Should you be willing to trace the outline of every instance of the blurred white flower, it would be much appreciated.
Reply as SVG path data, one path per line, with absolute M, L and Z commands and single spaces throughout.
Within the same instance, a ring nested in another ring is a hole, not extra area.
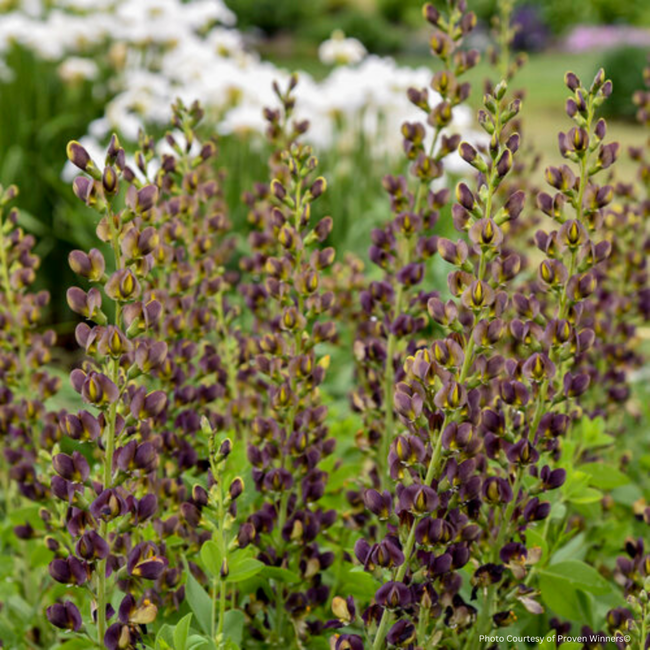
M 357 39 L 345 36 L 344 32 L 340 30 L 335 30 L 329 39 L 325 41 L 319 46 L 318 53 L 320 61 L 328 65 L 354 65 L 362 61 L 367 54 L 367 51 L 363 44 Z
M 150 125 L 166 126 L 170 116 L 170 104 L 178 97 L 188 104 L 197 99 L 203 104 L 207 117 L 219 133 L 262 134 L 266 128 L 262 109 L 277 102 L 271 87 L 274 80 L 286 85 L 288 73 L 246 49 L 241 33 L 233 27 L 236 18 L 221 0 L 21 0 L 0 21 L 0 75 L 8 74 L 1 57 L 15 42 L 33 51 L 38 57 L 59 62 L 59 73 L 64 80 L 93 79 L 99 90 L 107 91 L 112 98 L 106 106 L 104 116 L 89 125 L 90 142 L 104 141 L 115 130 L 126 141 L 136 141 L 140 130 Z M 337 31 L 319 47 L 319 56 L 326 64 L 338 64 L 321 82 L 302 72 L 298 86 L 296 118 L 310 120 L 309 140 L 320 149 L 332 148 L 344 155 L 362 140 L 372 156 L 398 156 L 402 149 L 401 123 L 426 117 L 406 99 L 406 92 L 410 86 L 421 88 L 429 86 L 430 69 L 401 67 L 391 58 L 368 55 L 362 43 Z M 470 125 L 471 113 L 463 107 L 455 109 L 449 132 Z M 103 81 L 93 56 L 101 56 L 114 72 Z M 431 101 L 436 102 L 435 92 L 429 91 Z
M 58 67 L 58 73 L 62 80 L 67 83 L 74 83 L 85 80 L 90 80 L 95 79 L 98 73 L 98 65 L 91 59 L 71 56 L 64 60 Z
M 240 105 L 227 112 L 225 116 L 219 123 L 219 133 L 226 135 L 235 133 L 238 134 L 258 134 L 264 131 L 266 124 L 262 112 L 258 106 L 244 105 Z

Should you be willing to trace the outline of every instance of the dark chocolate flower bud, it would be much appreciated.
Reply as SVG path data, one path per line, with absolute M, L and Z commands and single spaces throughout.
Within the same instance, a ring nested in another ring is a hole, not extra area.
M 546 354 L 542 353 L 534 353 L 524 364 L 522 368 L 523 374 L 530 379 L 537 382 L 540 382 L 554 377 L 556 369 L 554 364 Z
M 462 142 L 459 146 L 459 153 L 462 159 L 474 167 L 479 171 L 483 173 L 487 173 L 487 165 L 476 149 L 468 142 Z
M 408 587 L 402 582 L 389 581 L 380 587 L 374 596 L 377 603 L 389 609 L 405 608 L 411 603 L 412 599 L 411 593 Z
M 85 560 L 90 561 L 105 559 L 108 555 L 110 550 L 107 542 L 95 531 L 90 530 L 84 533 L 78 541 L 76 545 L 76 551 L 79 556 Z
M 55 470 L 60 476 L 69 481 L 84 483 L 88 479 L 90 471 L 88 463 L 83 455 L 77 451 L 74 451 L 72 456 L 62 453 L 55 455 L 52 460 L 53 466 Z
M 474 280 L 462 293 L 461 301 L 464 306 L 471 310 L 478 311 L 493 304 L 495 297 L 495 293 L 488 283 L 482 280 Z
M 98 281 L 103 277 L 105 270 L 105 262 L 102 253 L 97 249 L 93 248 L 87 254 L 79 250 L 75 250 L 70 253 L 68 258 L 71 269 L 77 274 L 94 282 Z
M 93 172 L 97 172 L 96 168 L 87 150 L 77 141 L 70 141 L 66 148 L 66 153 L 69 160 L 82 171 L 88 172 L 92 176 Z
M 112 274 L 105 285 L 105 290 L 107 295 L 114 300 L 121 302 L 130 301 L 135 299 L 139 296 L 141 289 L 139 281 L 131 269 L 121 269 Z
M 313 183 L 310 188 L 309 191 L 314 199 L 318 198 L 322 194 L 326 191 L 327 185 L 326 181 L 324 177 L 318 177 Z
M 127 568 L 129 575 L 138 577 L 149 580 L 156 580 L 162 573 L 167 565 L 167 559 L 161 556 L 156 545 L 151 542 L 141 542 L 132 549 L 128 556 L 127 563 Z
M 396 622 L 390 629 L 386 637 L 386 641 L 390 644 L 400 647 L 410 646 L 417 637 L 415 626 L 410 622 L 403 619 Z
M 511 501 L 513 497 L 512 490 L 508 481 L 499 477 L 488 477 L 484 482 L 482 488 L 482 494 L 484 499 L 489 503 L 495 505 L 507 503 Z
M 89 570 L 88 566 L 76 557 L 69 557 L 66 559 L 56 558 L 51 561 L 49 567 L 49 573 L 54 580 L 61 583 L 69 585 L 81 586 L 87 582 L 89 578 Z
M 108 627 L 104 636 L 104 644 L 107 650 L 124 650 L 137 647 L 136 645 L 140 640 L 140 636 L 135 628 L 127 624 L 120 622 L 116 622 Z
M 47 608 L 46 613 L 48 621 L 57 628 L 72 630 L 76 632 L 80 630 L 82 625 L 82 618 L 77 606 L 70 601 L 65 601 L 62 603 L 56 603 Z
M 534 497 L 528 501 L 528 502 L 524 508 L 523 515 L 524 519 L 528 522 L 539 521 L 546 519 L 548 517 L 551 507 L 549 502 L 540 502 L 539 497 Z
M 547 490 L 557 489 L 563 485 L 566 479 L 566 469 L 560 468 L 553 470 L 547 465 L 545 465 L 540 472 L 540 476 L 544 489 Z
M 127 513 L 127 507 L 126 503 L 120 494 L 116 489 L 105 489 L 99 495 L 91 504 L 90 509 L 90 513 L 97 519 L 110 520 Z
M 575 73 L 571 72 L 567 72 L 564 79 L 565 83 L 569 90 L 574 91 L 578 90 L 581 86 L 580 80 Z
M 437 26 L 438 22 L 440 19 L 440 13 L 438 9 L 434 5 L 430 3 L 426 3 L 422 8 L 422 12 L 424 17 L 428 22 L 434 26 Z
M 240 477 L 236 477 L 231 483 L 229 487 L 229 494 L 231 499 L 235 500 L 243 493 L 244 487 L 244 482 Z
M 506 176 L 512 167 L 513 161 L 513 154 L 509 149 L 505 149 L 500 156 L 496 163 L 496 169 L 498 178 L 502 178 Z
M 135 206 L 136 211 L 139 213 L 147 212 L 153 208 L 158 199 L 158 188 L 154 185 L 147 185 L 137 191 Z
M 524 439 L 519 441 L 508 449 L 507 456 L 509 461 L 514 464 L 525 466 L 537 462 L 539 454 L 529 440 Z
M 429 486 L 418 484 L 413 484 L 403 489 L 399 496 L 399 503 L 398 507 L 399 511 L 409 511 L 414 514 L 419 515 L 433 512 L 439 506 L 439 498 L 435 490 Z
M 354 634 L 343 634 L 335 638 L 334 650 L 364 650 L 364 643 L 361 636 Z
M 462 266 L 468 256 L 469 251 L 466 243 L 462 240 L 459 240 L 456 244 L 445 238 L 438 238 L 437 244 L 439 255 L 448 262 L 457 266 Z
M 363 497 L 365 505 L 372 513 L 376 515 L 382 520 L 386 520 L 389 518 L 392 511 L 392 495 L 387 491 L 380 493 L 376 490 L 372 489 L 368 489 L 364 493 Z
M 104 190 L 106 194 L 114 194 L 118 192 L 119 186 L 118 176 L 117 172 L 113 166 L 107 165 L 104 169 L 102 176 L 102 185 Z
M 106 316 L 101 312 L 102 304 L 102 300 L 100 291 L 93 287 L 86 293 L 81 289 L 76 287 L 72 287 L 67 290 L 66 296 L 68 304 L 71 310 L 89 319 L 101 324 L 106 323 Z
M 332 599 L 332 603 L 331 607 L 332 611 L 341 622 L 346 625 L 353 621 L 356 616 L 356 608 L 352 596 L 349 596 L 345 599 L 339 596 L 337 596 Z
M 567 372 L 563 379 L 563 383 L 564 393 L 566 397 L 577 397 L 583 394 L 587 389 L 590 383 L 590 379 L 589 375 L 585 373 L 573 374 L 571 372 Z
M 492 219 L 481 219 L 474 223 L 470 229 L 469 234 L 471 241 L 485 249 L 495 249 L 499 247 L 503 240 L 503 234 L 501 230 Z

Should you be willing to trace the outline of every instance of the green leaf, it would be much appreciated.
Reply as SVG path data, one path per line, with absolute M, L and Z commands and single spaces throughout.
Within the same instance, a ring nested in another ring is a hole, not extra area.
M 551 574 L 546 574 L 541 571 L 538 574 L 539 585 L 543 601 L 547 607 L 564 618 L 576 621 L 582 619 L 582 613 L 576 590 L 572 588 L 564 581 Z
M 187 650 L 216 650 L 216 646 L 214 642 L 210 639 L 195 634 L 188 638 Z
M 245 619 L 245 616 L 243 612 L 235 609 L 226 611 L 224 621 L 224 636 L 238 646 L 240 646 L 242 642 Z
M 204 565 L 209 572 L 215 577 L 219 577 L 223 559 L 218 544 L 215 542 L 210 540 L 205 542 L 202 546 L 200 551 L 200 555 Z
M 589 484 L 602 490 L 610 490 L 628 484 L 630 481 L 629 477 L 622 472 L 617 468 L 613 466 L 598 462 L 593 462 L 580 465 L 580 470 L 590 475 Z
M 634 506 L 635 502 L 644 497 L 644 494 L 638 485 L 630 483 L 619 488 L 614 489 L 611 494 L 616 503 L 627 506 L 631 508 Z
M 156 636 L 155 645 L 155 650 L 172 650 L 173 636 L 173 631 L 171 626 L 167 624 L 163 624 L 159 630 Z
M 603 498 L 603 494 L 599 490 L 590 487 L 586 487 L 580 491 L 566 498 L 571 502 L 577 504 L 587 504 L 594 503 L 599 501 Z
M 88 645 L 88 640 L 85 638 L 76 638 L 74 639 L 70 639 L 65 641 L 59 645 L 57 645 L 55 650 L 82 650 L 87 649 Z
M 380 585 L 370 574 L 365 572 L 363 567 L 352 567 L 348 564 L 341 575 L 341 584 L 340 593 L 364 599 L 369 599 L 373 597 Z
M 583 562 L 576 560 L 567 560 L 555 563 L 539 571 L 542 575 L 551 576 L 573 588 L 578 589 L 582 589 L 590 593 L 600 595 L 608 593 L 611 588 L 608 582 L 592 567 Z
M 192 613 L 189 613 L 178 622 L 174 629 L 173 636 L 175 650 L 186 650 L 187 641 L 192 617 Z
M 584 416 L 580 422 L 580 438 L 582 443 L 582 447 L 587 449 L 592 448 L 612 445 L 614 441 L 612 437 L 605 433 L 605 422 L 603 418 L 599 417 L 592 420 Z
M 565 500 L 575 503 L 584 504 L 595 502 L 601 499 L 603 495 L 599 491 L 589 487 L 591 477 L 588 473 L 577 470 L 573 470 L 567 466 L 567 479 L 561 490 Z
M 227 578 L 227 582 L 236 583 L 250 578 L 258 574 L 264 569 L 265 565 L 261 562 L 242 553 L 234 553 L 228 565 L 229 572 Z
M 265 566 L 260 573 L 261 576 L 270 579 L 276 580 L 290 584 L 300 582 L 301 578 L 297 573 L 288 569 L 276 567 Z
M 187 568 L 186 596 L 191 609 L 195 616 L 200 627 L 206 634 L 210 635 L 212 626 L 212 600 Z

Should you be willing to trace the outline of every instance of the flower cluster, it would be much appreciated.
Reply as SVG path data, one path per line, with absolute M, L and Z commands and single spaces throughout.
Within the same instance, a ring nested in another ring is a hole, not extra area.
M 51 350 L 56 343 L 56 334 L 51 330 L 39 332 L 49 300 L 47 292 L 34 292 L 30 290 L 36 279 L 40 261 L 33 251 L 35 240 L 33 236 L 26 234 L 18 224 L 18 212 L 15 208 L 4 214 L 8 204 L 19 194 L 15 185 L 5 188 L 0 187 L 0 287 L 1 304 L 0 311 L 0 379 L 2 386 L 0 425 L 3 444 L 3 470 L 15 481 L 20 494 L 27 499 L 38 501 L 45 495 L 45 487 L 39 480 L 36 466 L 39 447 L 49 447 L 57 438 L 56 414 L 47 411 L 45 404 L 59 389 L 61 381 L 45 370 L 52 358 Z M 5 494 L 5 513 L 11 509 L 11 494 L 7 487 Z
M 439 254 L 454 267 L 447 282 L 451 300 L 429 297 L 427 306 L 433 323 L 447 335 L 430 345 L 419 340 L 404 363 L 404 376 L 394 387 L 394 405 L 405 431 L 392 440 L 389 467 L 396 491 L 369 489 L 364 494 L 365 505 L 387 526 L 385 536 L 373 544 L 361 537 L 355 548 L 358 562 L 384 582 L 363 617 L 373 647 L 446 644 L 448 635 L 486 636 L 492 629 L 513 624 L 520 608 L 537 615 L 544 611 L 532 579 L 543 552 L 527 540 L 527 529 L 550 516 L 554 490 L 570 495 L 579 479 L 577 472 L 566 472 L 560 452 L 574 465 L 582 462 L 581 446 L 561 443 L 582 411 L 595 401 L 602 406 L 589 409 L 592 415 L 601 414 L 603 401 L 589 385 L 593 381 L 605 386 L 622 372 L 608 370 L 602 379 L 593 364 L 596 357 L 609 368 L 601 350 L 617 350 L 612 330 L 604 327 L 613 300 L 639 305 L 607 285 L 615 276 L 611 237 L 604 225 L 614 188 L 597 184 L 594 177 L 615 162 L 619 145 L 604 143 L 606 124 L 594 118 L 597 108 L 613 91 L 600 70 L 588 89 L 570 72 L 565 81 L 573 96 L 567 101 L 567 112 L 577 125 L 559 137 L 560 155 L 577 166 L 548 167 L 545 177 L 557 194 L 538 194 L 538 208 L 557 223 L 555 230 L 537 230 L 533 239 L 542 256 L 535 276 L 517 248 L 522 235 L 512 225 L 522 212 L 526 193 L 517 189 L 496 203 L 520 147 L 521 136 L 510 125 L 522 106 L 519 99 L 508 100 L 505 80 L 489 90 L 477 119 L 491 140 L 485 150 L 462 141 L 459 155 L 478 172 L 476 190 L 460 182 L 452 212 L 456 229 L 467 234 L 467 240 L 436 239 Z M 361 636 L 341 635 L 337 641 L 338 647 L 363 647 Z M 471 602 L 461 591 L 467 566 L 471 567 Z M 628 399 L 630 393 L 611 388 L 611 404 Z M 620 326 L 621 338 L 630 333 L 628 317 Z M 636 277 L 642 286 L 646 280 L 640 261 Z M 616 242 L 627 254 L 631 240 Z M 639 292 L 632 281 L 624 289 Z M 388 365 L 382 376 L 393 378 Z
M 649 522 L 646 440 L 633 434 L 642 414 L 637 395 L 644 350 L 641 334 L 650 314 L 648 280 L 648 152 L 638 146 L 629 152 L 639 168 L 638 182 L 616 179 L 617 149 L 597 111 L 614 90 L 602 69 L 588 85 L 571 72 L 565 76 L 569 129 L 558 136 L 561 163 L 546 167 L 547 191 L 537 191 L 529 176 L 538 161 L 524 141 L 522 96 L 511 88 L 519 60 L 510 60 L 509 2 L 502 11 L 498 57 L 503 80 L 487 84 L 477 122 L 484 136 L 465 138 L 449 130 L 471 89 L 462 76 L 479 61 L 462 43 L 476 23 L 464 0 L 424 6 L 432 52 L 443 64 L 430 80 L 405 92 L 420 119 L 403 123 L 400 133 L 408 172 L 384 177 L 392 213 L 389 222 L 369 233 L 371 265 L 327 245 L 336 221 L 321 213 L 321 198 L 329 189 L 312 148 L 296 75 L 273 85 L 274 101 L 262 114 L 271 150 L 267 176 L 244 194 L 249 232 L 231 228 L 227 172 L 218 163 L 219 144 L 199 103 L 174 102 L 171 125 L 159 142 L 140 131 L 135 154 L 128 157 L 116 134 L 99 158 L 75 140 L 68 145 L 68 159 L 82 173 L 72 182 L 75 195 L 97 215 L 95 247 L 70 252 L 69 262 L 80 283 L 67 291 L 68 307 L 80 318 L 74 334 L 79 347 L 65 400 L 52 370 L 55 335 L 42 327 L 48 296 L 33 291 L 38 267 L 34 238 L 21 230 L 17 211 L 5 212 L 16 188 L 0 189 L 0 420 L 3 503 L 11 529 L 1 531 L 26 578 L 3 582 L 0 637 L 10 647 L 100 647 L 116 649 L 305 647 L 343 649 L 490 647 L 496 635 L 544 628 L 567 636 L 577 623 L 593 648 L 611 636 L 621 649 L 649 643 L 650 557 L 642 540 Z M 455 155 L 467 173 L 454 189 L 446 187 L 445 170 Z M 39 614 L 6 623 L 22 602 Z M 648 122 L 648 94 L 637 93 L 640 122 Z
M 321 287 L 321 277 L 334 262 L 335 249 L 323 245 L 332 228 L 332 217 L 315 219 L 311 208 L 326 190 L 325 178 L 316 175 L 318 162 L 310 146 L 301 143 L 301 136 L 308 130 L 308 123 L 294 117 L 296 77 L 291 78 L 285 90 L 275 84 L 275 91 L 282 106 L 277 110 L 267 110 L 268 136 L 276 148 L 270 162 L 272 182 L 260 186 L 249 197 L 252 218 L 256 227 L 250 237 L 252 256 L 242 261 L 242 267 L 251 281 L 245 284 L 246 301 L 256 317 L 249 345 L 253 351 L 252 365 L 263 390 L 257 413 L 250 423 L 248 455 L 255 487 L 265 497 L 262 507 L 251 515 L 240 530 L 240 544 L 253 543 L 259 547 L 258 559 L 271 568 L 293 571 L 300 579 L 288 589 L 281 578 L 274 581 L 274 601 L 266 606 L 275 624 L 271 635 L 261 627 L 259 637 L 286 643 L 286 614 L 300 639 L 320 630 L 318 621 L 308 621 L 309 612 L 328 602 L 329 591 L 321 574 L 333 563 L 334 553 L 320 549 L 319 543 L 335 518 L 335 512 L 318 506 L 326 490 L 327 474 L 318 466 L 335 450 L 335 440 L 328 435 L 327 408 L 322 402 L 320 391 L 330 359 L 318 352 L 318 347 L 336 338 L 336 325 L 327 318 L 335 299 L 333 292 Z
M 426 118 L 426 126 L 422 121 L 406 122 L 402 125 L 403 147 L 409 166 L 409 176 L 385 176 L 383 184 L 391 200 L 392 219 L 385 227 L 373 231 L 369 257 L 384 273 L 384 279 L 371 282 L 361 296 L 362 318 L 354 348 L 359 368 L 359 387 L 352 396 L 353 406 L 364 414 L 367 436 L 364 445 L 376 451 L 376 469 L 370 483 L 379 486 L 388 473 L 389 446 L 394 436 L 394 414 L 392 394 L 395 376 L 396 354 L 406 341 L 413 348 L 426 323 L 422 315 L 429 299 L 439 293 L 428 293 L 420 289 L 425 277 L 426 262 L 440 250 L 442 257 L 455 254 L 451 251 L 444 252 L 433 230 L 450 195 L 446 187 L 435 192 L 431 184 L 443 176 L 445 159 L 458 148 L 460 136 L 447 131 L 455 112 L 470 93 L 470 84 L 459 81 L 463 74 L 475 66 L 479 59 L 477 50 L 464 51 L 460 47 L 463 37 L 473 30 L 476 20 L 473 13 L 465 11 L 464 3 L 460 3 L 446 19 L 430 4 L 425 9 L 425 18 L 436 28 L 430 39 L 432 53 L 441 59 L 444 68 L 432 77 L 429 85 L 436 92 L 432 98 L 426 87 L 408 89 L 408 98 Z

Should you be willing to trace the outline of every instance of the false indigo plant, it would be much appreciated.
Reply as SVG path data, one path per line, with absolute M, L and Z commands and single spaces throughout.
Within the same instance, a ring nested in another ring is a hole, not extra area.
M 335 512 L 317 506 L 326 489 L 327 475 L 318 465 L 335 450 L 335 440 L 328 435 L 327 410 L 320 397 L 320 390 L 330 358 L 319 353 L 318 346 L 335 338 L 335 324 L 326 318 L 334 303 L 334 293 L 321 289 L 321 275 L 334 263 L 335 249 L 321 246 L 332 228 L 332 217 L 314 219 L 311 207 L 326 190 L 325 178 L 315 175 L 318 162 L 310 147 L 302 143 L 299 137 L 308 130 L 308 123 L 294 119 L 296 77 L 290 78 L 286 91 L 274 86 L 282 107 L 265 111 L 269 138 L 275 147 L 270 163 L 272 178 L 268 186 L 257 188 L 258 200 L 253 205 L 258 228 L 250 237 L 254 255 L 242 264 L 248 273 L 254 272 L 260 279 L 246 287 L 247 300 L 256 317 L 250 344 L 254 352 L 254 368 L 265 388 L 257 416 L 252 420 L 248 456 L 256 489 L 264 496 L 263 505 L 247 519 L 240 531 L 240 544 L 256 544 L 259 560 L 275 571 L 266 574 L 275 578 L 273 592 L 261 600 L 265 616 L 256 615 L 256 633 L 274 643 L 303 642 L 314 632 L 320 632 L 319 621 L 309 620 L 309 613 L 328 601 L 329 591 L 322 574 L 333 562 L 333 552 L 320 548 L 322 538 L 335 519 Z M 289 590 L 281 577 L 290 571 L 300 578 Z
M 409 90 L 408 99 L 422 112 L 427 122 L 405 122 L 402 128 L 403 146 L 409 166 L 408 177 L 388 175 L 383 180 L 384 188 L 390 196 L 392 219 L 385 227 L 372 232 L 372 245 L 369 252 L 370 260 L 384 271 L 384 279 L 370 283 L 361 296 L 363 320 L 358 333 L 354 349 L 359 368 L 359 385 L 352 397 L 353 405 L 363 413 L 367 431 L 366 447 L 375 450 L 375 468 L 370 479 L 375 486 L 381 486 L 389 473 L 389 449 L 395 433 L 392 393 L 396 375 L 396 355 L 403 343 L 413 342 L 426 324 L 422 316 L 429 294 L 419 289 L 424 279 L 426 261 L 436 254 L 437 238 L 432 231 L 449 197 L 448 189 L 432 190 L 432 182 L 444 176 L 444 159 L 457 149 L 461 135 L 447 132 L 455 108 L 466 99 L 470 91 L 470 84 L 460 78 L 480 60 L 477 50 L 461 50 L 462 39 L 471 32 L 476 22 L 475 14 L 466 11 L 466 2 L 453 3 L 449 15 L 442 15 L 433 5 L 426 5 L 424 13 L 426 19 L 435 29 L 430 39 L 431 52 L 443 63 L 443 69 L 435 73 L 431 80 L 431 87 L 435 94 L 430 98 L 427 88 Z
M 61 380 L 47 372 L 56 338 L 54 331 L 41 329 L 49 299 L 46 291 L 35 292 L 30 289 L 35 282 L 40 261 L 33 251 L 36 241 L 18 225 L 18 212 L 14 207 L 7 212 L 8 205 L 19 193 L 15 186 L 0 189 L 0 433 L 2 441 L 1 465 L 2 469 L 3 511 L 6 523 L 13 527 L 13 535 L 3 540 L 3 553 L 11 553 L 18 571 L 29 572 L 32 561 L 29 540 L 43 539 L 45 525 L 50 519 L 51 495 L 47 487 L 50 465 L 39 452 L 43 448 L 48 449 L 59 440 L 58 414 L 50 409 L 51 399 L 59 391 Z M 40 608 L 50 596 L 45 572 L 40 568 L 32 574 L 33 581 L 15 581 L 9 597 L 33 603 Z M 22 630 L 19 623 L 8 635 L 8 643 L 24 637 L 36 644 L 49 642 L 51 636 L 40 619 L 26 619 Z
M 227 167 L 218 167 L 218 140 L 203 127 L 201 106 L 174 103 L 170 129 L 159 142 L 143 133 L 132 156 L 113 135 L 103 161 L 94 160 L 78 142 L 70 142 L 67 156 L 83 173 L 73 183 L 74 194 L 97 214 L 97 246 L 68 257 L 81 286 L 68 289 L 68 305 L 81 319 L 75 332 L 81 353 L 69 379 L 77 400 L 58 401 L 59 382 L 50 372 L 56 336 L 42 327 L 48 296 L 31 290 L 38 267 L 34 238 L 18 227 L 17 211 L 4 212 L 16 188 L 0 189 L 0 431 L 2 435 L 2 495 L 13 538 L 4 546 L 29 578 L 0 593 L 10 612 L 24 601 L 43 614 L 24 626 L 1 624 L 1 641 L 12 648 L 54 647 L 68 637 L 77 647 L 134 648 L 478 648 L 497 647 L 508 633 L 518 647 L 561 646 L 562 635 L 580 634 L 585 647 L 643 647 L 650 642 L 650 563 L 643 538 L 650 523 L 642 430 L 637 379 L 644 363 L 643 329 L 650 317 L 648 279 L 648 151 L 639 145 L 629 152 L 639 171 L 637 182 L 615 176 L 619 145 L 610 142 L 598 109 L 615 90 L 601 69 L 589 85 L 568 72 L 566 112 L 573 125 L 557 139 L 563 163 L 546 167 L 547 190 L 538 192 L 533 175 L 538 163 L 523 135 L 524 97 L 509 87 L 522 60 L 511 58 L 510 3 L 503 3 L 494 55 L 502 80 L 488 84 L 477 118 L 481 137 L 448 132 L 453 113 L 471 91 L 461 77 L 479 61 L 462 43 L 476 23 L 464 0 L 425 5 L 432 52 L 442 65 L 427 88 L 407 92 L 424 119 L 402 125 L 408 173 L 385 176 L 391 220 L 371 233 L 370 265 L 326 245 L 334 220 L 316 214 L 327 186 L 312 148 L 303 142 L 310 124 L 296 117 L 296 76 L 274 88 L 280 106 L 264 110 L 271 152 L 268 177 L 245 194 L 248 237 L 229 219 Z M 354 367 L 348 418 L 340 418 L 328 366 L 347 355 Z M 465 176 L 451 189 L 444 165 L 451 154 L 466 162 Z M 649 94 L 640 90 L 635 97 L 641 123 L 648 125 Z M 44 559 L 31 563 L 33 544 Z
M 140 626 L 154 622 L 158 608 L 144 592 L 165 572 L 168 564 L 164 549 L 143 533 L 158 509 L 158 496 L 148 488 L 159 462 L 158 451 L 151 437 L 156 424 L 163 420 L 169 397 L 161 390 L 151 390 L 150 373 L 165 361 L 167 344 L 158 345 L 152 328 L 163 312 L 161 303 L 143 291 L 155 264 L 153 253 L 159 243 L 159 230 L 150 224 L 159 197 L 156 185 L 137 182 L 116 137 L 112 138 L 103 164 L 95 163 L 79 143 L 71 142 L 68 147 L 68 159 L 86 174 L 75 179 L 74 193 L 101 216 L 96 228 L 98 239 L 108 245 L 109 263 L 100 249 L 70 253 L 70 267 L 91 286 L 86 290 L 75 287 L 68 290 L 68 304 L 86 320 L 77 326 L 76 338 L 86 355 L 81 367 L 71 371 L 70 382 L 88 408 L 65 416 L 60 426 L 79 445 L 71 454 L 52 448 L 52 462 L 55 472 L 50 487 L 61 503 L 58 513 L 69 538 L 50 563 L 50 574 L 55 581 L 86 590 L 90 597 L 82 614 L 70 601 L 51 606 L 47 615 L 56 627 L 83 628 L 90 639 L 109 648 L 133 647 L 140 639 Z M 130 184 L 123 205 L 119 206 L 117 199 L 120 183 Z M 113 595 L 118 588 L 122 595 L 117 614 L 112 605 Z

